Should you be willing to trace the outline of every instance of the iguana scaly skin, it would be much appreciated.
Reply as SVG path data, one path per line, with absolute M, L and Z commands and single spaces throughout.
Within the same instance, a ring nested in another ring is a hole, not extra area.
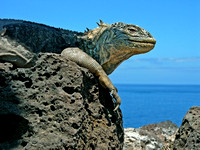
M 82 66 L 87 68 L 98 77 L 100 82 L 103 87 L 108 89 L 116 100 L 117 106 L 115 110 L 119 107 L 121 100 L 117 93 L 117 89 L 113 85 L 107 75 L 112 73 L 117 67 L 120 64 L 125 60 L 134 55 L 148 52 L 154 48 L 156 41 L 149 32 L 138 26 L 119 22 L 111 25 L 107 25 L 100 20 L 99 27 L 93 30 L 89 30 L 83 33 L 77 32 L 56 28 L 51 27 L 41 24 L 19 20 L 5 19 L 0 19 L 0 60 L 9 62 L 13 63 L 16 67 L 32 67 L 34 63 L 37 58 L 37 53 L 44 52 L 61 53 L 61 56 L 71 60 L 77 63 Z

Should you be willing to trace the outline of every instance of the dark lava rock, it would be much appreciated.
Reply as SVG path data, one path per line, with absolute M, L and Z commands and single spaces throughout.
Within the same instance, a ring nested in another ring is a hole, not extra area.
M 193 106 L 195 107 L 191 107 L 184 117 L 181 125 L 176 135 L 175 140 L 173 146 L 173 150 L 200 150 L 200 107 Z
M 40 54 L 39 59 L 34 67 L 25 69 L 23 68 L 13 69 L 11 64 L 7 63 L 1 63 L 0 66 L 0 149 L 26 149 L 30 150 L 47 149 L 83 149 L 88 150 L 97 149 L 101 150 L 110 149 L 122 149 L 124 136 L 123 132 L 121 111 L 113 112 L 114 107 L 112 99 L 108 91 L 100 86 L 97 79 L 86 69 L 79 66 L 75 63 L 61 58 L 59 54 Z

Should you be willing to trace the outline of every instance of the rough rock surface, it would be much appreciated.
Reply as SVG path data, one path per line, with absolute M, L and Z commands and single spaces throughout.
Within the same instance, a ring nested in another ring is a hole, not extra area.
M 124 140 L 125 138 L 123 150 L 155 150 L 160 149 L 163 145 L 161 141 L 155 135 L 151 134 L 148 132 L 144 130 L 132 128 L 126 128 L 124 129 L 125 135 Z
M 84 149 L 88 150 L 97 148 L 102 150 L 109 149 L 122 149 L 124 136 L 123 132 L 121 111 L 113 112 L 114 107 L 112 99 L 107 90 L 103 89 L 98 83 L 98 80 L 86 69 L 79 66 L 73 62 L 62 59 L 59 54 L 40 54 L 39 59 L 34 67 L 25 69 L 21 68 L 13 69 L 11 64 L 5 63 L 0 63 L 0 149 L 36 149 Z
M 173 150 L 199 150 L 200 148 L 200 107 L 199 107 L 193 106 L 195 107 L 190 108 L 183 119 L 182 123 L 176 135 L 175 140 L 173 144 Z
M 174 142 L 175 138 L 175 135 L 178 129 L 178 126 L 170 121 L 164 121 L 166 122 L 162 122 L 154 124 L 146 125 L 140 128 L 141 129 L 149 132 L 157 136 L 161 141 L 163 145 L 162 149 L 167 149 L 171 148 L 171 143 Z
M 166 121 L 160 123 L 147 125 L 137 129 L 133 128 L 128 128 L 124 129 L 125 134 L 124 141 L 124 145 L 123 150 L 160 150 L 165 148 L 169 148 L 169 145 L 174 141 L 176 130 L 177 132 L 178 127 L 170 121 Z

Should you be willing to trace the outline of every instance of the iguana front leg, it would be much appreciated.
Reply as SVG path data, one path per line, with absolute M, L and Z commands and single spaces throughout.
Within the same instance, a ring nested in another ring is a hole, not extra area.
M 93 73 L 99 78 L 99 81 L 102 86 L 110 91 L 110 93 L 116 101 L 117 105 L 114 111 L 118 109 L 119 105 L 121 104 L 121 100 L 117 92 L 117 89 L 115 88 L 100 64 L 94 59 L 90 56 L 78 48 L 67 48 L 62 51 L 61 56 L 75 62 L 81 66 L 82 66 L 88 69 Z

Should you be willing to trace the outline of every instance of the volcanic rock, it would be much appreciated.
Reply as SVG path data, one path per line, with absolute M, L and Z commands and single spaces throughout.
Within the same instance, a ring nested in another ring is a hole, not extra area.
M 112 98 L 107 90 L 101 87 L 96 78 L 88 69 L 82 68 L 75 63 L 64 59 L 59 54 L 53 54 L 48 53 L 44 54 L 39 54 L 39 58 L 34 67 L 30 68 L 14 68 L 10 63 L 1 63 L 0 66 L 0 149 L 13 149 L 17 150 L 26 149 L 34 150 L 43 149 L 83 149 L 88 150 L 97 149 L 122 149 L 124 137 L 122 123 L 122 115 L 120 109 L 115 112 L 113 111 L 114 107 Z
M 124 141 L 124 145 L 123 150 L 160 150 L 166 148 L 170 148 L 171 144 L 174 140 L 176 131 L 177 131 L 178 127 L 170 121 L 167 121 L 163 122 L 154 124 L 146 125 L 140 128 L 134 129 L 136 128 L 125 128 L 124 130 L 125 134 Z
M 190 108 L 184 117 L 181 125 L 176 135 L 175 140 L 173 144 L 173 150 L 199 150 L 200 148 L 200 107 L 195 106 Z

